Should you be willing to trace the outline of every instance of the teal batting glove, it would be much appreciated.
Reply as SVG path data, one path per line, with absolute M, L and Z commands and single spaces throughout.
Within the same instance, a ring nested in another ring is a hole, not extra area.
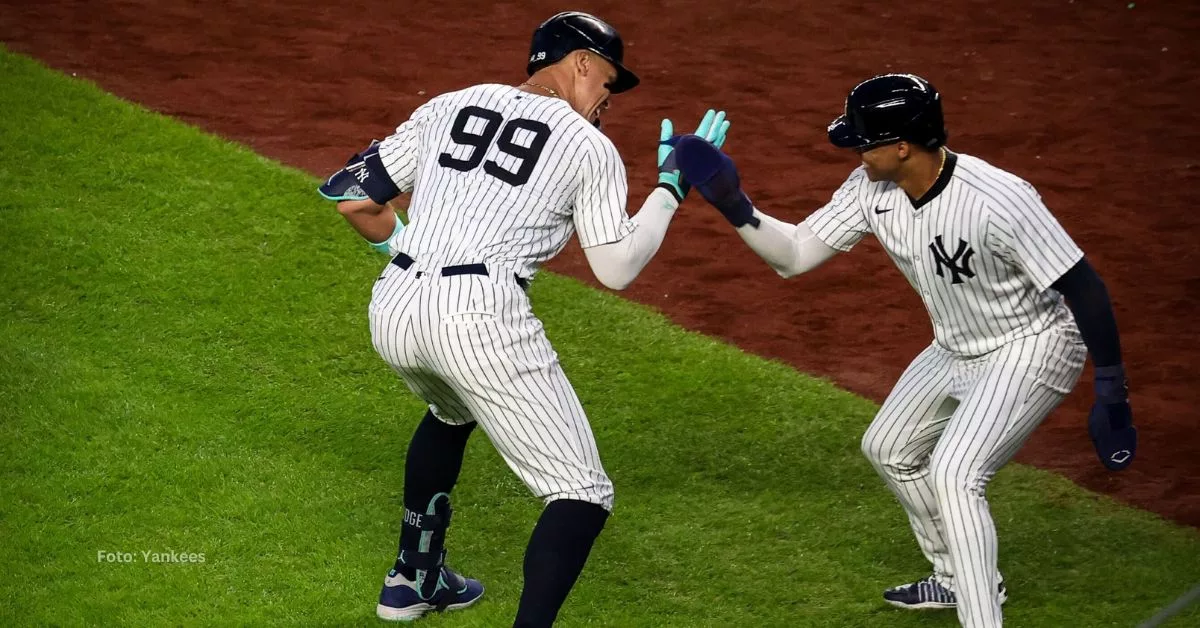
M 659 186 L 667 189 L 680 203 L 685 198 L 691 187 L 682 177 L 675 160 L 674 143 L 677 138 L 674 134 L 673 124 L 670 119 L 664 119 L 661 124 L 658 152 Z M 695 135 L 702 138 L 720 148 L 725 142 L 730 123 L 726 118 L 725 112 L 709 109 L 696 129 Z
M 722 147 L 725 142 L 728 130 L 730 126 L 730 122 L 726 121 L 726 115 L 724 111 L 717 112 L 710 109 L 706 113 L 696 131 L 695 135 L 703 138 L 713 144 L 718 148 Z

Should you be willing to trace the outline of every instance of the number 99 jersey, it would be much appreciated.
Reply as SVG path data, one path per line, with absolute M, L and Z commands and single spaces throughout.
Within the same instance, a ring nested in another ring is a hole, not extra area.
M 485 84 L 441 95 L 421 106 L 380 145 L 379 153 L 390 176 L 402 192 L 412 191 L 408 224 L 395 248 L 434 266 L 481 262 L 509 268 L 527 279 L 544 263 L 559 253 L 576 230 L 583 248 L 621 241 L 634 227 L 626 212 L 627 183 L 625 167 L 613 143 L 563 99 L 524 92 L 509 85 Z

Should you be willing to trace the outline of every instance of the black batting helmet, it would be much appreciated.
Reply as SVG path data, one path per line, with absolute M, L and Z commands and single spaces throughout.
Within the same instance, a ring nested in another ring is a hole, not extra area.
M 619 76 L 608 86 L 611 93 L 624 92 L 638 85 L 640 81 L 637 76 L 623 65 L 623 42 L 619 34 L 612 26 L 590 14 L 579 12 L 562 12 L 550 18 L 537 27 L 532 38 L 527 72 L 530 76 L 540 69 L 557 62 L 574 50 L 588 50 L 609 61 L 617 70 Z
M 829 140 L 836 146 L 844 148 L 863 148 L 900 141 L 906 141 L 934 150 L 945 144 L 947 135 L 944 125 L 941 98 L 936 89 L 925 79 L 911 74 L 884 74 L 864 81 L 851 90 L 845 102 L 845 113 L 833 121 L 828 128 Z

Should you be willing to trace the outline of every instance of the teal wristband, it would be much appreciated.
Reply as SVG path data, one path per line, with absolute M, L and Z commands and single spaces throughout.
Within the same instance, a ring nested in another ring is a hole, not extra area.
M 397 214 L 395 227 L 391 235 L 382 242 L 377 243 L 369 242 L 368 243 L 371 248 L 380 253 L 386 254 L 390 254 L 389 242 L 406 227 Z

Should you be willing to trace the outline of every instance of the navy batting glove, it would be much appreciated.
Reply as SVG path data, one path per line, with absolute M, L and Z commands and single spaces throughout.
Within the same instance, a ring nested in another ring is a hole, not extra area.
M 664 119 L 661 124 L 658 152 L 659 187 L 666 189 L 680 202 L 686 197 L 691 187 L 688 181 L 682 177 L 677 165 L 677 160 L 673 149 L 680 136 L 675 135 L 672 120 Z M 696 129 L 695 134 L 720 148 L 724 143 L 731 124 L 726 118 L 725 112 L 709 109 Z
M 735 228 L 749 224 L 757 228 L 761 222 L 753 215 L 753 205 L 740 186 L 740 181 L 736 167 L 732 160 L 711 143 L 695 135 L 683 135 L 675 144 L 676 162 L 682 174 L 708 202 L 718 209 Z
M 1128 387 L 1123 365 L 1095 368 L 1095 384 L 1096 400 L 1091 409 L 1088 421 L 1089 434 L 1102 464 L 1111 471 L 1123 470 L 1131 464 L 1136 453 L 1137 441 L 1137 429 L 1133 426 L 1131 409 L 1128 399 Z

